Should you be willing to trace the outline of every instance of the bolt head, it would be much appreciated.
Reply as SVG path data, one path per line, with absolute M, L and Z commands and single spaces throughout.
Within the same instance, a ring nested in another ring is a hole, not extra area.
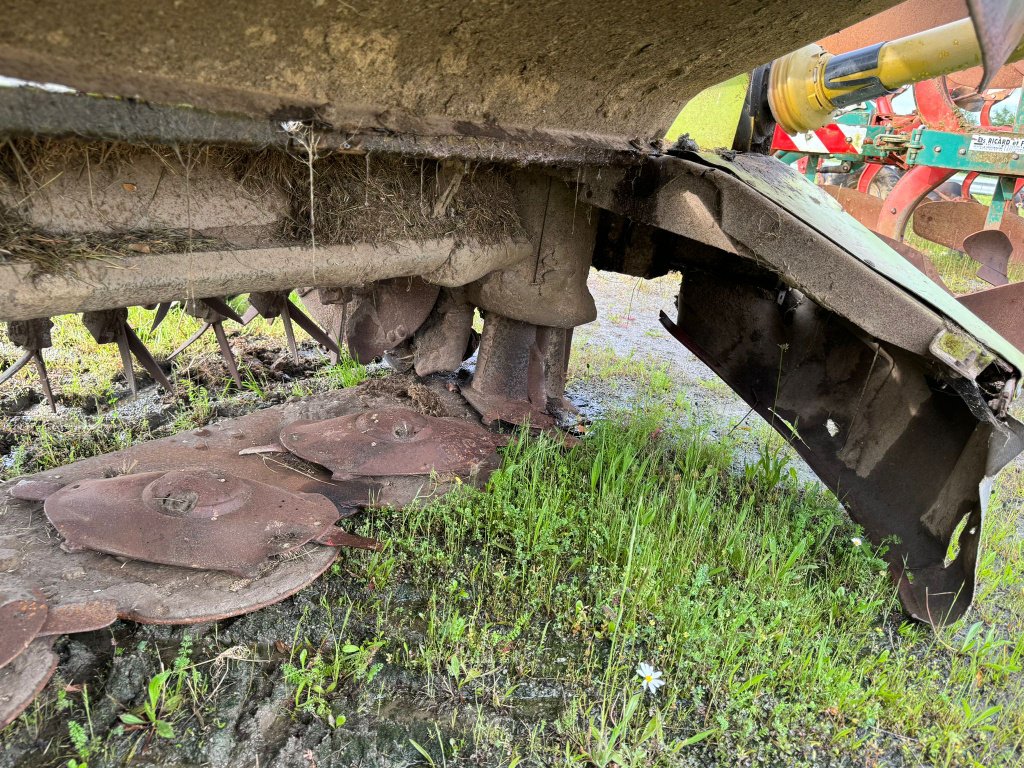
M 941 152 L 941 147 L 939 146 L 935 146 L 934 149 L 934 153 L 936 154 L 940 154 Z
M 962 156 L 966 155 L 966 150 L 962 148 L 958 150 L 958 154 Z

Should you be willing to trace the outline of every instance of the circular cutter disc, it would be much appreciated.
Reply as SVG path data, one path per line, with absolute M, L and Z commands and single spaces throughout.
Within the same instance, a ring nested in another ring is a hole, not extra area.
M 220 571 L 202 571 L 119 558 L 94 551 L 68 552 L 62 548 L 60 537 L 56 536 L 37 502 L 12 500 L 5 489 L 0 489 L 0 506 L 6 506 L 5 527 L 0 530 L 0 548 L 11 552 L 17 568 L 49 595 L 48 603 L 56 613 L 69 604 L 109 601 L 115 603 L 118 617 L 142 623 L 167 624 L 186 624 L 213 621 L 251 612 L 285 599 L 311 583 L 331 566 L 337 556 L 336 548 L 310 543 L 265 561 L 254 576 L 242 578 Z
M 185 469 L 166 472 L 151 472 L 75 482 L 48 497 L 43 505 L 47 516 L 73 550 L 87 549 L 149 562 L 206 570 L 221 570 L 241 576 L 253 575 L 270 556 L 282 554 L 314 539 L 340 518 L 334 504 L 319 494 L 296 493 L 215 470 Z
M 459 419 L 427 416 L 408 408 L 391 408 L 340 417 L 323 421 L 300 421 L 289 424 L 280 432 L 281 443 L 295 455 L 330 469 L 335 479 L 346 479 L 357 476 L 399 476 L 441 474 L 472 475 L 483 467 L 492 467 L 498 460 L 496 449 L 505 439 L 474 423 Z
M 0 576 L 0 668 L 4 667 L 26 650 L 45 622 L 47 614 L 46 601 L 37 589 L 32 589 L 8 576 Z
M 58 663 L 58 656 L 51 651 L 51 639 L 40 639 L 34 641 L 17 657 L 9 664 L 0 669 L 0 728 L 5 727 L 16 718 L 37 696 L 52 676 Z

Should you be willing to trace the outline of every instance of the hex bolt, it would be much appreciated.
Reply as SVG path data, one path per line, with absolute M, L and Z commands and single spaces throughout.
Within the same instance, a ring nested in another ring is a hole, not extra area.
M 962 148 L 958 150 L 958 154 L 962 156 L 966 155 L 966 150 Z

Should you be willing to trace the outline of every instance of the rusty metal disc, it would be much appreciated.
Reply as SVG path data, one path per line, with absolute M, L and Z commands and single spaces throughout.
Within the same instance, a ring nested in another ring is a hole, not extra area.
M 1024 283 L 1013 283 L 958 297 L 958 300 L 1020 350 L 1024 351 Z
M 472 475 L 482 468 L 494 465 L 497 460 L 496 448 L 504 442 L 503 438 L 474 423 L 459 419 L 426 416 L 410 408 L 393 408 L 320 421 L 299 421 L 288 425 L 281 432 L 281 442 L 288 450 L 303 458 L 332 470 L 334 479 L 345 479 L 357 476 L 398 476 L 440 474 Z
M 285 553 L 310 541 L 339 519 L 337 510 L 329 500 L 317 494 L 295 493 L 252 480 L 245 480 L 219 470 L 182 469 L 76 482 L 46 498 L 44 509 L 48 518 L 65 539 L 70 550 L 88 549 L 143 561 L 206 570 L 221 570 L 241 576 L 254 574 L 268 557 Z
M 988 208 L 974 201 L 929 201 L 923 203 L 914 210 L 913 221 L 913 232 L 926 239 L 956 250 L 965 250 L 964 240 L 971 235 L 984 229 Z M 1003 215 L 999 229 L 1007 234 L 1014 247 L 1010 259 L 1014 262 L 1024 262 L 1024 219 L 1010 210 Z
M 833 185 L 824 185 L 823 189 L 830 195 L 837 200 L 846 212 L 870 229 L 876 229 L 883 202 L 882 199 L 855 189 Z
M 264 562 L 255 576 L 244 579 L 222 571 L 202 571 L 120 558 L 94 551 L 67 552 L 45 516 L 40 501 L 59 487 L 111 475 L 130 465 L 138 472 L 159 472 L 201 464 L 217 466 L 236 476 L 267 483 L 288 491 L 325 494 L 337 503 L 399 507 L 414 500 L 442 494 L 457 481 L 418 476 L 367 478 L 342 482 L 332 481 L 328 471 L 292 455 L 238 455 L 244 448 L 275 442 L 284 426 L 300 419 L 326 419 L 407 404 L 413 396 L 394 377 L 283 404 L 185 433 L 146 442 L 127 449 L 85 459 L 29 477 L 24 485 L 0 484 L 0 508 L 6 509 L 0 535 L 3 568 L 37 584 L 48 597 L 48 604 L 53 611 L 66 604 L 105 600 L 115 602 L 120 619 L 157 624 L 186 624 L 212 621 L 244 614 L 281 601 L 313 582 L 337 559 L 338 549 L 312 542 Z M 466 418 L 474 415 L 462 399 L 441 381 L 416 384 L 416 397 L 430 397 L 431 408 L 447 416 Z
M 37 590 L 6 575 L 0 578 L 0 668 L 6 666 L 27 648 L 45 622 L 47 614 L 47 606 L 44 596 Z
M 994 286 L 1006 285 L 1009 281 L 1007 276 L 1009 260 L 1014 248 L 1008 236 L 1000 230 L 991 229 L 976 232 L 964 239 L 964 250 L 970 257 L 981 265 L 977 273 L 978 277 Z
M 70 552 L 64 550 L 37 502 L 12 500 L 6 489 L 0 489 L 0 506 L 6 506 L 5 521 L 8 527 L 0 531 L 0 548 L 9 552 L 9 562 L 50 596 L 48 606 L 59 614 L 66 605 L 107 601 L 116 604 L 118 618 L 144 623 L 165 624 L 191 624 L 217 620 L 247 613 L 283 600 L 311 583 L 333 563 L 337 556 L 336 548 L 310 543 L 267 562 L 253 578 L 242 578 L 220 571 L 201 571 L 134 560 L 125 561 L 109 555 L 92 551 Z
M 16 718 L 38 695 L 52 676 L 58 663 L 58 656 L 51 651 L 52 639 L 42 638 L 34 641 L 16 658 L 9 664 L 0 669 L 0 729 L 4 728 Z

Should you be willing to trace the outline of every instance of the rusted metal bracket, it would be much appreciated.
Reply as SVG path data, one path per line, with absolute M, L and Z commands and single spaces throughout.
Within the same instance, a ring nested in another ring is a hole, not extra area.
M 463 388 L 462 394 L 482 416 L 484 423 L 503 422 L 518 425 L 529 425 L 534 428 L 547 428 L 554 425 L 554 420 L 547 411 L 547 395 L 545 385 L 544 353 L 539 344 L 538 326 L 489 313 L 486 317 L 472 385 Z
M 941 623 L 960 617 L 972 600 L 981 527 L 992 476 L 1024 447 L 1024 426 L 1012 419 L 997 419 L 985 401 L 973 395 L 971 382 L 943 373 L 934 364 L 864 334 L 853 325 L 807 299 L 780 302 L 780 295 L 797 293 L 779 284 L 771 273 L 754 273 L 736 262 L 731 269 L 685 271 L 677 323 L 662 314 L 662 322 L 671 333 L 723 378 L 746 402 L 787 439 L 862 526 L 874 543 L 890 542 L 886 556 L 908 613 L 926 622 Z

